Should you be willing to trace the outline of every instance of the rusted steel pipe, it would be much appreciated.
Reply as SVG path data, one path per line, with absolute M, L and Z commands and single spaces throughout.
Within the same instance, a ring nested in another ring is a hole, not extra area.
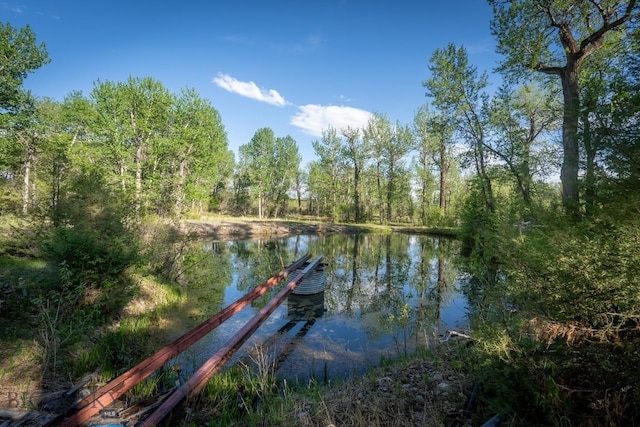
M 248 339 L 255 331 L 311 271 L 317 267 L 323 257 L 320 256 L 313 261 L 285 287 L 239 331 L 217 352 L 208 360 L 181 386 L 177 389 L 147 418 L 136 426 L 141 427 L 152 427 L 161 422 L 178 403 L 189 394 L 194 395 L 200 393 L 207 383 L 232 356 Z
M 192 345 L 208 333 L 217 327 L 288 276 L 310 258 L 309 253 L 295 261 L 280 272 L 267 280 L 228 306 L 140 363 L 103 386 L 77 404 L 80 409 L 68 418 L 60 422 L 57 426 L 66 426 L 71 427 L 80 425 L 96 414 L 102 409 L 106 408 L 122 395 L 146 378 L 174 357 Z M 55 421 L 46 425 L 55 426 Z

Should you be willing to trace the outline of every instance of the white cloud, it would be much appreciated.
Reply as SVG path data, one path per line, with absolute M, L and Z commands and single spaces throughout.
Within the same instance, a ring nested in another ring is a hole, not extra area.
M 306 133 L 315 136 L 322 137 L 322 130 L 327 130 L 330 126 L 339 131 L 349 126 L 353 128 L 364 128 L 372 114 L 367 111 L 351 107 L 343 106 L 325 106 L 310 104 L 297 107 L 300 110 L 290 119 L 290 124 L 302 129 Z
M 17 6 L 11 5 L 5 2 L 0 2 L 0 8 L 5 9 L 3 10 L 8 10 L 12 12 L 18 13 L 22 13 L 25 11 L 23 7 L 21 6 Z
M 239 81 L 231 76 L 219 72 L 218 76 L 213 79 L 213 82 L 220 87 L 230 92 L 238 94 L 245 97 L 280 107 L 287 105 L 288 103 L 276 90 L 272 89 L 267 90 L 259 87 L 252 81 L 248 82 Z

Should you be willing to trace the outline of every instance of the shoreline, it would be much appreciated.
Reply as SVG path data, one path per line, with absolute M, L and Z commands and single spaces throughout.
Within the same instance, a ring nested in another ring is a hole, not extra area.
M 266 220 L 239 218 L 213 218 L 209 219 L 189 219 L 180 221 L 178 233 L 197 238 L 210 238 L 222 240 L 244 239 L 256 237 L 284 237 L 290 235 L 297 235 L 310 234 L 314 235 L 372 233 L 390 233 L 395 232 L 413 234 L 427 234 L 453 238 L 457 238 L 457 230 L 453 228 L 413 226 L 399 226 L 364 224 L 341 224 L 322 222 L 310 222 L 291 220 Z

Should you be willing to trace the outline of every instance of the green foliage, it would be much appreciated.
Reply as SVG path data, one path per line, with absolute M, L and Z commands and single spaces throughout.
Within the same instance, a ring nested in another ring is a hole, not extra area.
M 106 189 L 102 177 L 94 173 L 78 176 L 73 186 L 73 190 L 61 203 L 61 225 L 50 230 L 48 237 L 43 243 L 43 252 L 56 263 L 65 265 L 72 273 L 76 283 L 88 282 L 101 284 L 122 271 L 137 260 L 138 246 L 135 231 L 126 225 L 125 211 L 115 197 Z
M 258 217 L 278 217 L 285 206 L 288 199 L 287 191 L 292 190 L 301 160 L 297 144 L 291 136 L 281 137 L 276 137 L 270 127 L 257 130 L 250 142 L 240 147 L 240 158 L 239 183 L 247 189 L 258 203 Z
M 19 29 L 15 29 L 8 23 L 0 23 L 0 113 L 8 112 L 14 112 L 21 107 L 24 100 L 24 95 L 21 84 L 28 74 L 48 63 L 49 59 L 44 43 L 37 44 L 35 35 L 29 26 Z M 3 128 L 1 119 L 2 115 L 0 114 L 0 128 Z
M 526 338 L 518 340 L 516 321 L 511 320 L 509 324 L 500 326 L 493 323 L 477 325 L 474 331 L 474 344 L 469 353 L 465 354 L 466 362 L 475 376 L 481 380 L 481 389 L 478 406 L 474 419 L 483 422 L 498 413 L 502 420 L 513 425 L 564 425 L 563 418 L 567 412 L 567 401 L 555 381 L 557 368 L 553 361 L 535 352 L 541 348 Z
M 90 317 L 81 318 L 78 323 L 70 319 L 73 314 L 78 302 L 83 295 L 85 290 L 84 284 L 77 285 L 73 282 L 71 270 L 64 263 L 59 266 L 59 286 L 43 295 L 34 298 L 32 302 L 37 311 L 39 330 L 39 343 L 42 349 L 42 364 L 45 371 L 52 370 L 48 373 L 55 376 L 59 363 L 58 355 L 61 348 L 66 342 L 74 338 L 83 327 L 85 323 L 90 321 Z
M 462 210 L 461 217 L 460 237 L 463 243 L 463 252 L 467 255 L 474 254 L 484 259 L 493 257 L 485 251 L 492 248 L 488 244 L 497 227 L 496 223 L 498 216 L 495 212 L 487 211 L 483 184 L 481 178 L 477 177 L 468 181 L 468 190 Z
M 510 250 L 504 253 L 504 270 L 508 277 L 508 286 L 516 302 L 525 308 L 542 313 L 555 320 L 576 322 L 598 328 L 627 326 L 640 320 L 640 313 L 637 309 L 640 305 L 640 254 L 637 249 L 640 244 L 640 224 L 636 219 L 625 223 L 605 224 L 586 221 L 578 225 L 556 224 L 536 228 L 505 243 L 509 245 Z

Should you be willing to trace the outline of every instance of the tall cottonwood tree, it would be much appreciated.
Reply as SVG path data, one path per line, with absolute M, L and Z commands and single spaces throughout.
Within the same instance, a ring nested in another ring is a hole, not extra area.
M 290 136 L 276 138 L 271 128 L 260 128 L 254 135 L 250 141 L 239 148 L 240 160 L 240 174 L 245 177 L 251 193 L 258 201 L 258 216 L 262 218 L 270 215 L 277 216 L 288 197 L 286 192 L 292 188 L 301 159 L 296 141 Z
M 41 147 L 44 143 L 41 105 L 29 95 L 28 100 L 22 107 L 16 107 L 5 119 L 9 129 L 5 142 L 15 147 L 11 150 L 18 160 L 13 164 L 17 167 L 15 177 L 21 177 L 22 184 L 21 193 L 22 197 L 21 210 L 22 215 L 27 215 L 36 204 L 35 179 L 37 164 L 41 151 Z
M 404 167 L 405 158 L 414 145 L 413 136 L 409 127 L 397 122 L 392 128 L 391 137 L 383 147 L 383 156 L 386 173 L 386 219 L 387 223 L 391 222 L 398 207 L 398 202 L 403 201 L 403 196 L 408 193 L 408 176 Z
M 527 208 L 532 205 L 532 187 L 535 174 L 542 172 L 542 163 L 550 161 L 549 133 L 556 130 L 559 125 L 560 112 L 556 94 L 552 89 L 544 89 L 533 84 L 529 84 L 515 89 L 508 85 L 503 85 L 492 100 L 488 108 L 489 122 L 492 136 L 486 146 L 505 166 L 514 182 L 515 186 Z
M 638 124 L 640 120 L 640 28 L 636 28 L 633 33 L 625 42 L 625 54 L 617 58 L 612 68 L 613 72 L 608 84 L 609 96 L 605 106 L 616 106 L 611 112 L 611 117 L 607 131 L 603 137 L 609 149 L 604 156 L 607 167 L 612 171 L 613 179 L 622 194 L 633 194 L 635 198 L 639 194 L 640 180 L 640 128 Z
M 113 164 L 117 170 L 123 192 L 130 195 L 131 180 L 133 188 L 132 199 L 136 216 L 142 214 L 142 207 L 150 198 L 157 195 L 159 183 L 145 182 L 144 174 L 151 176 L 158 165 L 148 154 L 168 133 L 172 97 L 169 91 L 158 81 L 150 77 L 142 78 L 131 77 L 125 82 L 97 82 L 91 94 L 96 104 L 97 114 L 97 131 L 105 144 L 110 148 Z M 149 187 L 143 194 L 143 188 L 146 183 Z
M 37 155 L 37 148 L 42 133 L 33 127 L 39 123 L 37 102 L 31 94 L 23 88 L 23 81 L 29 74 L 49 62 L 48 54 L 44 43 L 37 43 L 35 34 L 29 26 L 18 29 L 7 23 L 0 22 L 0 132 L 4 135 L 0 141 L 0 166 L 5 174 L 14 178 L 22 177 L 22 213 L 26 215 L 29 211 L 29 206 L 34 195 L 32 175 Z
M 268 182 L 268 176 L 270 165 L 269 155 L 273 152 L 273 148 L 275 143 L 275 136 L 271 128 L 262 128 L 257 130 L 249 142 L 239 147 L 240 165 L 242 171 L 242 175 L 246 177 L 247 182 L 249 183 L 250 191 L 257 201 L 258 205 L 258 217 L 263 218 L 266 214 L 266 198 Z
M 187 209 L 190 202 L 192 209 L 196 204 L 201 208 L 207 202 L 211 192 L 220 182 L 224 182 L 231 173 L 233 164 L 233 155 L 228 148 L 227 136 L 219 113 L 209 102 L 192 89 L 183 89 L 180 94 L 174 95 L 170 115 L 170 128 L 167 135 L 161 141 L 162 162 L 169 167 L 164 174 L 165 180 L 173 182 L 172 197 L 175 214 L 180 215 Z
M 322 132 L 322 138 L 312 142 L 315 153 L 318 157 L 316 168 L 313 177 L 318 178 L 319 174 L 326 176 L 326 184 L 322 185 L 324 192 L 319 196 L 326 200 L 330 201 L 330 214 L 334 221 L 339 219 L 340 215 L 341 187 L 341 178 L 344 173 L 344 160 L 342 142 L 335 128 L 330 127 Z M 319 183 L 322 181 L 315 181 Z
M 365 139 L 361 137 L 361 130 L 356 128 L 348 127 L 341 130 L 341 134 L 345 139 L 343 148 L 345 157 L 350 161 L 353 174 L 353 198 L 355 222 L 359 223 L 363 221 L 363 215 L 361 203 L 361 175 L 369 155 L 369 151 Z
M 425 209 L 427 196 L 426 191 L 428 182 L 432 179 L 430 165 L 433 164 L 438 170 L 439 180 L 439 207 L 441 216 L 446 215 L 448 204 L 448 179 L 453 160 L 453 137 L 454 127 L 451 119 L 441 114 L 432 113 L 425 104 L 414 115 L 413 131 L 417 141 L 416 145 L 418 154 L 419 173 L 421 182 L 422 214 L 423 221 L 426 217 Z
M 28 25 L 19 29 L 12 27 L 10 23 L 0 23 L 0 116 L 5 113 L 14 113 L 19 109 L 24 109 L 27 94 L 22 87 L 23 81 L 29 74 L 49 62 L 48 54 L 44 43 L 37 43 L 35 34 Z
M 390 207 L 386 205 L 385 188 L 385 148 L 391 144 L 392 138 L 392 129 L 390 120 L 384 115 L 379 113 L 374 113 L 370 118 L 363 131 L 363 137 L 370 148 L 375 171 L 375 186 L 377 190 L 376 197 L 377 198 L 379 221 L 382 224 L 387 217 L 386 212 Z
M 270 209 L 273 217 L 278 217 L 281 212 L 285 211 L 286 207 L 286 203 L 289 198 L 288 191 L 294 188 L 297 173 L 300 166 L 301 158 L 297 143 L 290 135 L 283 137 L 277 137 L 275 141 L 273 156 L 273 163 L 270 175 L 270 185 L 267 193 L 268 199 L 271 203 Z
M 640 106 L 638 93 L 640 77 L 640 29 L 636 28 L 633 33 L 620 37 L 611 37 L 606 45 L 586 63 L 581 76 L 581 102 L 579 135 L 582 145 L 581 158 L 584 171 L 582 184 L 585 213 L 592 216 L 607 205 L 616 204 L 616 198 L 630 199 L 625 193 L 633 193 L 637 186 L 632 184 L 637 176 L 638 167 L 638 150 L 634 148 L 640 139 L 637 128 Z
M 433 105 L 445 116 L 452 121 L 456 134 L 467 143 L 469 148 L 468 153 L 474 166 L 479 179 L 481 195 L 486 209 L 491 212 L 495 209 L 495 205 L 491 180 L 488 171 L 488 159 L 486 133 L 487 122 L 486 107 L 489 98 L 484 91 L 487 86 L 487 77 L 486 73 L 478 75 L 476 68 L 469 64 L 466 49 L 462 46 L 458 48 L 451 42 L 446 48 L 435 50 L 430 60 L 431 77 L 422 83 L 427 89 L 427 95 L 432 98 Z
M 491 27 L 498 43 L 498 52 L 505 56 L 499 69 L 516 78 L 533 71 L 556 76 L 560 79 L 563 91 L 563 160 L 560 173 L 564 206 L 567 212 L 575 218 L 579 212 L 579 138 L 578 134 L 580 103 L 580 74 L 585 60 L 602 47 L 608 34 L 624 27 L 631 18 L 638 0 L 615 1 L 610 0 L 489 0 L 494 12 Z

